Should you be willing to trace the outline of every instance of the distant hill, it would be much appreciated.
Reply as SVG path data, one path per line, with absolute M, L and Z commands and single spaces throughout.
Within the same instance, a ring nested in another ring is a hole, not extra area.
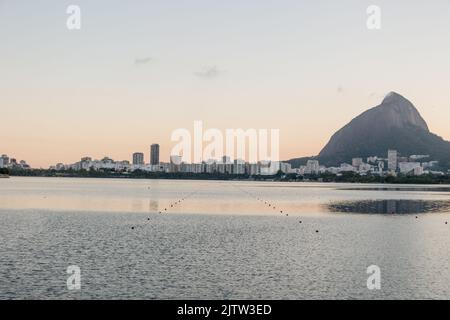
M 429 154 L 432 159 L 439 160 L 444 167 L 450 167 L 450 142 L 444 140 L 440 137 L 430 132 L 427 124 L 413 104 L 398 93 L 391 92 L 384 99 L 381 104 L 364 112 L 334 134 L 328 143 L 317 156 L 309 158 L 300 158 L 288 160 L 295 167 L 312 158 L 317 159 L 326 166 L 335 166 L 344 162 L 351 163 L 351 159 L 357 157 L 381 156 L 386 157 L 388 149 L 394 149 L 406 156 L 414 154 Z

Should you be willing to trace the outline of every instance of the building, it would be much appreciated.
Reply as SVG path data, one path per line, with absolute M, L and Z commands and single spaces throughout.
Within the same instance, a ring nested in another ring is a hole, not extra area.
M 217 172 L 221 174 L 225 174 L 225 164 L 223 163 L 217 163 L 216 169 L 217 167 Z
M 419 176 L 424 174 L 424 171 L 422 166 L 418 167 L 415 167 L 414 170 L 414 174 L 415 176 Z
M 398 154 L 396 150 L 388 150 L 388 170 L 391 171 L 396 171 L 397 169 Z
M 144 163 L 144 154 L 139 152 L 135 152 L 137 153 L 133 153 L 132 160 L 133 165 L 143 165 Z
M 409 158 L 414 161 L 419 160 L 425 159 L 430 157 L 430 155 L 410 155 L 410 157 Z
M 353 158 L 352 161 L 352 166 L 356 168 L 359 168 L 363 163 L 363 159 L 361 158 Z
M 280 169 L 283 173 L 288 174 L 286 173 L 291 173 L 292 169 L 292 167 L 290 163 L 281 162 L 280 165 Z
M 233 174 L 237 174 L 241 175 L 245 174 L 245 161 L 240 159 L 236 159 L 235 161 L 234 159 L 233 170 Z
M 361 163 L 363 164 L 360 164 L 358 168 L 357 168 L 359 173 L 366 173 L 372 170 L 373 168 L 373 166 L 369 164 L 365 163 Z
M 319 172 L 319 166 L 320 168 L 319 161 L 317 160 L 308 160 L 306 165 L 305 174 L 318 174 Z
M 0 167 L 8 167 L 9 163 L 9 157 L 5 154 L 3 154 L 0 159 Z
M 170 172 L 174 172 L 172 173 L 178 172 L 180 171 L 180 167 L 182 163 L 182 157 L 178 155 L 171 155 L 170 158 L 170 162 L 169 166 L 170 168 Z
M 351 165 L 346 163 L 342 163 L 340 166 L 339 171 L 342 172 L 355 172 L 357 171 L 357 167 L 356 169 L 355 167 Z
M 159 158 L 159 151 L 160 147 L 159 144 L 152 144 L 151 147 L 150 160 L 150 164 L 153 165 L 157 165 L 160 163 Z
M 421 174 L 423 173 L 423 169 L 420 163 L 418 162 L 401 162 L 400 161 L 399 166 L 400 173 L 406 174 L 410 173 L 414 173 L 416 172 L 420 173 L 419 169 L 416 168 L 420 168 L 422 169 L 422 173 Z
M 4 168 L 23 169 L 30 169 L 30 166 L 25 162 L 27 161 L 23 160 L 18 161 L 14 158 L 10 158 L 6 155 L 2 155 L 0 158 L 0 168 Z
M 222 163 L 226 164 L 230 164 L 231 162 L 231 160 L 229 156 L 224 155 L 222 158 Z
M 246 167 L 247 167 L 247 171 L 246 169 L 247 174 L 251 176 L 258 175 L 260 174 L 260 168 L 258 164 L 256 163 L 248 163 Z
M 260 175 L 270 175 L 278 173 L 275 171 L 274 173 L 271 169 L 271 165 L 270 161 L 266 160 L 262 160 L 258 162 L 259 169 Z
M 373 172 L 374 174 L 378 174 L 381 175 L 383 173 L 385 164 L 384 161 L 378 161 L 376 165 L 376 166 L 373 167 Z
M 170 163 L 176 165 L 180 165 L 182 162 L 182 157 L 178 155 L 171 155 L 170 158 Z
M 376 156 L 370 156 L 372 157 L 367 157 L 367 163 L 372 164 L 376 164 L 380 159 Z

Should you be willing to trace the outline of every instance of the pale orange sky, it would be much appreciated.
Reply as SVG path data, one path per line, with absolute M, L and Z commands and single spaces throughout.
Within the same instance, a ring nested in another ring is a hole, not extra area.
M 143 151 L 147 162 L 150 143 L 161 144 L 161 160 L 166 161 L 174 144 L 170 140 L 171 132 L 178 128 L 192 129 L 194 120 L 202 120 L 205 128 L 280 129 L 281 159 L 317 154 L 333 133 L 363 111 L 380 103 L 386 92 L 396 91 L 412 101 L 419 110 L 433 132 L 450 141 L 450 93 L 447 88 L 450 81 L 449 1 L 438 1 L 431 7 L 418 1 L 378 1 L 383 13 L 382 30 L 367 30 L 365 22 L 367 4 L 348 0 L 338 4 L 327 1 L 264 1 L 243 3 L 236 1 L 223 2 L 195 1 L 189 4 L 160 2 L 130 5 L 125 2 L 112 4 L 106 14 L 101 2 L 78 1 L 83 13 L 82 30 L 68 31 L 65 25 L 67 3 L 58 1 L 44 1 L 38 4 L 22 1 L 3 1 L 0 5 L 0 106 L 1 110 L 0 153 L 26 160 L 34 167 L 47 167 L 58 162 L 72 163 L 84 156 L 99 158 L 107 155 L 116 160 L 131 160 L 132 152 Z

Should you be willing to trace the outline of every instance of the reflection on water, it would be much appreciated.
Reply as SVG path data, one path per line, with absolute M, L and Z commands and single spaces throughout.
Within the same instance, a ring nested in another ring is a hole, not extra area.
M 155 212 L 159 211 L 159 201 L 157 200 L 149 200 L 149 212 Z
M 362 201 L 344 201 L 331 203 L 326 205 L 327 209 L 331 212 L 358 213 L 389 214 L 406 214 L 421 213 L 444 212 L 450 212 L 450 201 L 438 200 L 366 200 Z
M 347 184 L 163 180 L 34 178 L 11 177 L 0 182 L 0 299 L 262 299 L 450 299 L 450 268 L 444 268 L 450 263 L 450 225 L 445 223 L 448 217 L 441 214 L 427 214 L 417 220 L 403 214 L 339 214 L 334 212 L 391 213 L 450 212 L 450 198 L 448 193 L 419 192 L 346 191 Z M 82 290 L 68 291 L 66 285 L 67 266 L 77 264 L 82 270 Z M 382 290 L 367 290 L 367 266 L 377 264 L 382 270 Z M 361 185 L 357 186 L 375 189 L 376 185 Z M 378 185 L 380 188 L 401 186 Z
M 424 186 L 401 186 L 395 187 L 391 186 L 383 187 L 385 186 L 381 187 L 352 187 L 338 188 L 338 190 L 361 191 L 411 191 L 418 192 L 416 191 L 425 192 L 450 192 L 450 187 L 446 187 Z

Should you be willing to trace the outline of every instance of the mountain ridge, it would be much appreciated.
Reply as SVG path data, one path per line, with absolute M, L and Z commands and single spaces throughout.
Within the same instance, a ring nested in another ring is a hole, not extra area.
M 380 104 L 363 112 L 333 134 L 329 141 L 317 156 L 291 159 L 289 161 L 294 167 L 304 163 L 309 159 L 316 159 L 326 166 L 335 166 L 345 162 L 350 163 L 352 158 L 361 157 L 377 156 L 386 157 L 388 149 L 394 149 L 406 156 L 414 154 L 428 154 L 434 159 L 440 161 L 442 165 L 450 166 L 450 143 L 429 130 L 428 125 L 414 105 L 406 98 L 395 92 L 390 92 Z

